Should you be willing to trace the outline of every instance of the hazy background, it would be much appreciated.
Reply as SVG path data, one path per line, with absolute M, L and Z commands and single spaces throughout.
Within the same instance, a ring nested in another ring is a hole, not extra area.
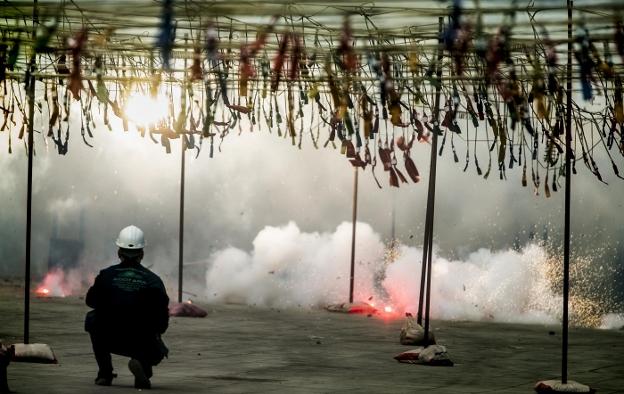
M 187 153 L 185 241 L 186 290 L 199 297 L 210 296 L 215 274 L 221 283 L 233 282 L 249 260 L 253 262 L 259 246 L 251 242 L 268 226 L 285 226 L 291 221 L 301 233 L 322 233 L 321 238 L 331 240 L 333 253 L 315 258 L 336 261 L 308 261 L 345 273 L 349 266 L 350 228 L 340 223 L 351 222 L 353 167 L 333 148 L 315 150 L 306 135 L 301 151 L 275 133 L 243 126 L 241 134 L 231 133 L 211 160 L 207 145 L 196 160 L 195 151 Z M 133 131 L 123 132 L 120 123 L 113 116 L 113 132 L 104 127 L 96 110 L 95 148 L 87 147 L 80 138 L 78 106 L 74 103 L 69 151 L 64 157 L 57 154 L 54 145 L 45 146 L 40 133 L 35 135 L 36 151 L 33 176 L 33 275 L 40 279 L 48 269 L 49 240 L 56 225 L 61 238 L 83 239 L 86 246 L 79 261 L 86 272 L 94 272 L 116 262 L 115 239 L 120 229 L 132 223 L 145 230 L 147 245 L 144 263 L 162 275 L 173 299 L 177 286 L 180 155 L 179 142 L 172 140 L 172 154 Z M 539 172 L 543 183 L 536 196 L 529 177 L 529 188 L 521 187 L 521 167 L 507 171 L 508 181 L 499 181 L 495 154 L 492 172 L 487 180 L 477 176 L 472 157 L 468 170 L 464 173 L 465 142 L 455 139 L 460 162 L 454 164 L 449 140 L 439 160 L 434 241 L 437 256 L 456 262 L 471 261 L 477 251 L 486 264 L 497 259 L 478 251 L 483 247 L 495 254 L 523 249 L 532 239 L 545 242 L 549 251 L 559 257 L 562 241 L 564 193 L 561 178 L 561 191 L 546 199 L 543 192 L 544 171 Z M 609 174 L 610 166 L 599 163 L 609 186 L 600 183 L 578 162 L 578 175 L 573 178 L 572 209 L 572 253 L 589 261 L 583 265 L 596 274 L 600 287 L 614 289 L 613 300 L 622 300 L 624 250 L 621 244 L 623 182 Z M 367 239 L 360 236 L 356 260 L 374 259 L 362 250 L 367 242 L 385 242 L 391 237 L 393 205 L 396 217 L 395 235 L 404 245 L 417 248 L 408 253 L 412 259 L 402 263 L 415 277 L 401 285 L 416 292 L 424 223 L 430 145 L 418 144 L 411 153 L 422 175 L 422 182 L 391 189 L 380 165 L 376 172 L 384 188 L 378 189 L 368 169 L 360 173 L 358 220 L 369 225 Z M 27 158 L 24 146 L 13 131 L 13 154 L 7 154 L 8 132 L 1 133 L 0 178 L 0 277 L 22 277 L 24 268 Z M 223 252 L 235 248 L 242 269 L 210 272 L 216 260 L 223 264 Z M 477 152 L 482 170 L 486 171 L 488 159 L 486 144 L 480 142 Z M 512 260 L 524 264 L 525 278 L 530 278 L 530 253 Z M 505 276 L 505 264 L 497 260 L 496 282 Z M 37 118 L 36 130 L 48 129 Z M 461 264 L 457 274 L 451 271 L 446 278 L 462 275 Z M 298 247 L 275 242 L 275 248 Z M 475 273 L 471 278 L 477 283 L 484 279 Z M 515 279 L 512 269 L 507 279 Z

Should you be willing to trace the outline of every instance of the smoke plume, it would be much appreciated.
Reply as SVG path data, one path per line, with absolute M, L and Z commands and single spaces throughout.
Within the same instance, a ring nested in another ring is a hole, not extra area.
M 206 297 L 215 302 L 236 302 L 274 307 L 318 307 L 347 301 L 349 292 L 350 249 L 351 223 L 342 223 L 332 232 L 302 232 L 294 222 L 280 227 L 265 227 L 255 238 L 251 252 L 232 247 L 215 252 L 209 260 L 206 276 Z M 555 323 L 560 319 L 562 298 L 559 294 L 560 281 L 557 272 L 561 262 L 552 257 L 544 246 L 531 243 L 519 250 L 492 251 L 484 248 L 469 254 L 462 260 L 443 258 L 435 250 L 432 274 L 432 317 L 441 319 L 527 323 Z M 366 302 L 370 300 L 392 306 L 395 311 L 415 313 L 418 307 L 422 252 L 419 248 L 399 244 L 389 260 L 386 245 L 367 223 L 357 223 L 354 301 Z M 574 294 L 572 318 L 581 325 L 616 326 L 620 315 L 602 316 L 614 304 L 608 299 L 602 299 L 595 286 L 584 290 L 583 294 Z M 603 308 L 588 310 L 580 308 L 590 301 L 601 304 Z M 586 266 L 578 269 L 579 276 L 588 274 Z

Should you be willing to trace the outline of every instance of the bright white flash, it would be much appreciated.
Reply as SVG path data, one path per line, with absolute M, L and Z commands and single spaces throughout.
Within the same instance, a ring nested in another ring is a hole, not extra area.
M 128 118 L 137 125 L 147 127 L 145 126 L 153 125 L 166 118 L 168 109 L 167 102 L 164 97 L 160 96 L 153 97 L 149 95 L 137 94 L 133 94 L 128 100 L 125 107 L 125 113 Z

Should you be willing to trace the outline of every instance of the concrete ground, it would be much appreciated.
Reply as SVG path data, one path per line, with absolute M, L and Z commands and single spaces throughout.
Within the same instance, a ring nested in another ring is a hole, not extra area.
M 402 320 L 386 321 L 359 315 L 334 314 L 321 310 L 276 310 L 236 305 L 208 305 L 209 316 L 203 319 L 172 318 L 169 329 L 164 338 L 170 349 L 170 357 L 157 366 L 152 381 L 154 393 L 348 393 L 411 393 L 425 390 L 440 393 L 530 393 L 537 380 L 558 378 L 560 371 L 560 327 L 533 325 L 435 321 L 433 325 L 438 342 L 447 346 L 455 367 L 431 367 L 398 363 L 392 356 L 411 348 L 399 344 L 398 337 Z M 112 387 L 98 387 L 92 383 L 98 369 L 92 357 L 88 335 L 83 331 L 83 316 L 88 310 L 81 298 L 36 299 L 32 301 L 31 341 L 50 344 L 59 359 L 59 365 L 12 363 L 9 367 L 9 386 L 18 393 L 54 394 L 135 392 L 132 376 L 127 369 L 127 359 L 116 357 L 114 363 L 119 376 Z M 570 378 L 597 388 L 600 393 L 624 393 L 624 330 L 572 329 L 570 333 Z M 8 343 L 21 342 L 23 310 L 21 292 L 16 288 L 0 284 L 0 340 Z

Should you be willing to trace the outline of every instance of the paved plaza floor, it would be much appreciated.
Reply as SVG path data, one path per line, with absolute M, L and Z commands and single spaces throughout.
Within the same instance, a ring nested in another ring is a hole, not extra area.
M 399 344 L 398 340 L 402 319 L 387 321 L 373 317 L 332 313 L 322 310 L 281 310 L 239 305 L 204 305 L 209 313 L 205 319 L 172 318 L 164 338 L 170 349 L 170 357 L 155 368 L 152 393 L 410 393 L 425 392 L 448 393 L 530 393 L 537 380 L 558 378 L 560 371 L 560 328 L 556 326 L 436 321 L 432 323 L 439 343 L 447 346 L 455 367 L 433 367 L 397 363 L 392 356 L 411 348 Z M 79 297 L 36 299 L 32 301 L 31 342 L 45 342 L 53 348 L 60 362 L 56 365 L 13 363 L 9 366 L 9 385 L 16 393 L 136 393 L 125 357 L 115 357 L 114 362 L 118 376 L 112 387 L 99 387 L 92 384 L 97 370 L 91 351 L 88 334 L 83 331 L 83 316 L 89 310 Z M 570 329 L 570 378 L 598 389 L 600 393 L 624 393 L 624 330 Z M 0 340 L 10 343 L 21 342 L 23 305 L 19 288 L 4 286 L 0 290 Z

